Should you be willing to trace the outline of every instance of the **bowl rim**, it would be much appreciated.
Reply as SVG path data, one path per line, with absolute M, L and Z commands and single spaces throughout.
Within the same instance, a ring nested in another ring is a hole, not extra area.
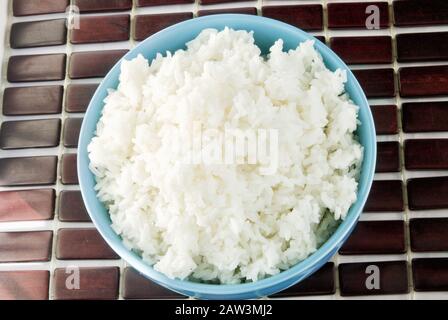
M 192 19 L 175 24 L 156 33 L 146 39 L 133 48 L 116 63 L 103 79 L 96 90 L 85 113 L 80 132 L 78 144 L 77 169 L 79 174 L 79 186 L 85 206 L 96 228 L 111 248 L 124 260 L 146 277 L 168 289 L 185 294 L 186 291 L 208 295 L 224 296 L 229 295 L 239 295 L 262 290 L 280 283 L 284 283 L 301 274 L 308 272 L 308 276 L 318 269 L 310 270 L 329 255 L 334 249 L 338 249 L 353 229 L 358 220 L 368 196 L 373 180 L 376 163 L 376 136 L 373 118 L 367 99 L 359 83 L 345 63 L 328 47 L 312 36 L 298 28 L 276 20 L 260 16 L 240 14 L 217 14 Z M 144 46 L 153 41 L 168 38 L 178 29 L 189 28 L 195 25 L 202 25 L 202 29 L 209 28 L 208 23 L 226 23 L 234 19 L 245 20 L 240 22 L 249 24 L 248 29 L 254 24 L 265 24 L 265 28 L 274 28 L 278 30 L 295 34 L 300 42 L 310 39 L 315 41 L 315 49 L 323 56 L 324 62 L 328 61 L 347 72 L 347 83 L 352 82 L 354 87 L 360 109 L 365 108 L 367 122 L 362 122 L 367 128 L 367 136 L 369 148 L 364 153 L 361 176 L 366 176 L 358 186 L 356 202 L 350 207 L 345 220 L 341 222 L 337 229 L 323 245 L 305 259 L 278 274 L 253 282 L 237 284 L 215 284 L 199 283 L 186 280 L 172 279 L 157 271 L 133 251 L 125 247 L 123 241 L 117 241 L 117 235 L 110 225 L 106 225 L 99 220 L 99 213 L 93 207 L 93 202 L 100 202 L 96 197 L 96 192 L 87 187 L 87 175 L 94 175 L 89 169 L 87 146 L 90 141 L 86 127 L 86 120 L 97 112 L 95 105 L 101 105 L 100 112 L 104 106 L 100 93 L 108 89 L 106 85 L 107 79 L 115 77 L 123 60 L 130 58 Z M 299 281 L 293 281 L 289 286 Z

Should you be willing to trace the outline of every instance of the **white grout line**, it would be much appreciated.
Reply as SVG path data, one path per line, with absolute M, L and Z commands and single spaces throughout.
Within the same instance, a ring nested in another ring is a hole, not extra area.
M 365 254 L 363 255 L 339 255 L 339 259 L 340 263 L 357 263 L 372 262 L 391 261 L 406 260 L 406 254 L 377 254 L 369 255 Z
M 61 124 L 60 141 L 58 149 L 58 161 L 56 179 L 56 187 L 55 212 L 53 220 L 53 242 L 51 259 L 50 264 L 50 272 L 49 295 L 49 299 L 54 299 L 54 290 L 55 285 L 54 280 L 54 272 L 57 267 L 56 254 L 56 247 L 58 235 L 58 231 L 60 227 L 59 220 L 59 214 L 58 210 L 60 198 L 60 193 L 63 188 L 60 178 L 61 174 L 61 164 L 62 156 L 64 152 L 63 140 L 63 135 L 64 127 L 66 116 L 65 109 L 66 95 L 66 91 L 68 83 L 68 73 L 70 61 L 70 54 L 72 49 L 70 44 L 71 32 L 70 28 L 67 28 L 67 37 L 65 49 L 66 59 L 66 68 L 63 86 L 64 90 L 63 91 L 62 107 L 60 116 L 61 118 Z M 73 0 L 70 0 L 70 5 L 73 5 Z M 66 17 L 67 20 L 70 17 Z
M 199 0 L 195 0 L 193 4 L 193 10 L 192 8 L 193 16 L 196 17 L 198 16 L 199 6 L 200 8 Z
M 393 66 L 395 75 L 396 95 L 396 99 L 398 122 L 400 148 L 399 157 L 400 159 L 401 179 L 403 183 L 404 218 L 405 224 L 405 236 L 406 256 L 408 276 L 408 283 L 411 289 L 413 287 L 411 265 L 412 255 L 410 245 L 409 220 L 409 212 L 407 192 L 407 177 L 405 171 L 403 143 L 405 138 L 404 139 L 401 111 L 401 106 L 402 104 L 399 91 L 398 69 L 396 45 L 396 32 L 394 26 L 392 0 L 389 1 L 390 28 L 389 29 L 392 40 L 393 60 Z M 410 289 L 410 297 L 412 301 L 414 298 L 414 290 Z

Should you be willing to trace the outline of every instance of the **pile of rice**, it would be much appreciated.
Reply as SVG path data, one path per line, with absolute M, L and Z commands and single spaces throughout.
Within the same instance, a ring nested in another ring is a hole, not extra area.
M 89 146 L 90 167 L 96 176 L 98 197 L 108 208 L 114 229 L 123 239 L 126 245 L 136 251 L 157 270 L 172 278 L 230 284 L 257 280 L 279 273 L 309 256 L 328 238 L 356 200 L 357 182 L 363 151 L 354 134 L 358 124 L 358 109 L 344 92 L 345 70 L 330 71 L 326 68 L 312 41 L 303 42 L 294 50 L 283 52 L 283 40 L 276 41 L 267 57 L 263 57 L 250 32 L 227 29 L 220 31 L 208 28 L 187 45 L 187 49 L 157 56 L 150 64 L 142 55 L 130 61 L 122 61 L 119 87 L 115 90 L 110 90 L 96 133 Z M 274 174 L 260 174 L 260 164 L 191 164 L 182 160 L 188 156 L 172 146 L 178 144 L 174 137 L 188 136 L 194 122 L 223 132 L 224 128 L 276 129 L 278 133 L 278 168 Z

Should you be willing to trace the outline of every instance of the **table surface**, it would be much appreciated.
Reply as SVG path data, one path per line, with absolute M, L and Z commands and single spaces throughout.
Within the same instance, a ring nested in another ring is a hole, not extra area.
M 83 113 L 95 88 L 110 67 L 126 52 L 144 38 L 173 23 L 216 12 L 233 12 L 264 15 L 288 22 L 312 33 L 338 53 L 352 68 L 368 96 L 374 116 L 378 135 L 378 160 L 375 181 L 361 220 L 349 240 L 332 260 L 308 279 L 276 296 L 293 299 L 317 298 L 322 299 L 405 299 L 448 298 L 448 127 L 448 4 L 445 0 L 419 1 L 376 1 L 316 0 L 312 1 L 146 0 L 56 0 L 50 1 L 8 0 L 6 26 L 1 76 L 0 183 L 0 299 L 138 299 L 183 298 L 148 281 L 128 266 L 106 245 L 90 221 L 80 198 L 76 170 L 76 144 Z M 79 28 L 67 30 L 65 10 L 69 4 L 77 6 L 81 12 Z M 369 4 L 379 13 L 379 29 L 368 30 L 365 24 Z M 370 272 L 380 272 L 380 287 L 367 289 Z M 79 288 L 70 282 L 79 270 Z

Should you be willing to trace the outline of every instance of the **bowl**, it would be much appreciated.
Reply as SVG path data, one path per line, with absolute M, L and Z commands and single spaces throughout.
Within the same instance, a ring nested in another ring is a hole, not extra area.
M 330 238 L 314 253 L 289 269 L 268 278 L 255 282 L 231 285 L 207 284 L 168 278 L 163 274 L 156 271 L 135 252 L 125 247 L 120 236 L 113 231 L 110 218 L 106 209 L 96 196 L 94 175 L 89 169 L 89 161 L 87 147 L 94 135 L 104 104 L 103 100 L 108 94 L 107 89 L 118 87 L 121 60 L 111 69 L 97 89 L 87 109 L 82 125 L 79 138 L 77 167 L 81 192 L 87 210 L 94 224 L 104 239 L 114 251 L 145 277 L 162 286 L 187 296 L 203 299 L 247 299 L 268 296 L 285 289 L 308 277 L 322 266 L 337 252 L 354 228 L 361 213 L 369 192 L 374 175 L 376 158 L 376 139 L 373 118 L 365 94 L 353 74 L 340 58 L 324 44 L 316 40 L 315 47 L 321 54 L 327 67 L 333 71 L 339 68 L 347 71 L 347 81 L 345 88 L 353 102 L 360 107 L 358 116 L 361 123 L 357 129 L 357 134 L 364 149 L 364 156 L 358 188 L 357 200 L 351 207 L 345 219 Z M 148 38 L 125 55 L 122 59 L 130 60 L 140 54 L 151 61 L 158 52 L 174 51 L 185 47 L 185 43 L 193 39 L 205 28 L 214 28 L 221 30 L 227 26 L 234 29 L 253 31 L 256 43 L 264 54 L 277 39 L 283 38 L 285 50 L 294 49 L 299 43 L 309 39 L 316 39 L 296 27 L 275 20 L 262 17 L 238 14 L 221 14 L 192 19 L 169 27 Z

